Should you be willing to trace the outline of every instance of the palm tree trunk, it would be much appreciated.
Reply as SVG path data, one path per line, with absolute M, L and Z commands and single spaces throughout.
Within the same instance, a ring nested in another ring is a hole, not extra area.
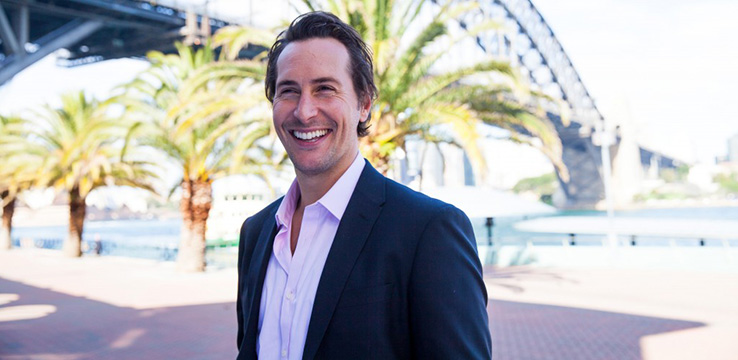
M 16 201 L 15 197 L 8 202 L 8 203 L 3 206 L 2 221 L 2 228 L 0 231 L 0 250 L 10 250 L 12 247 L 11 230 L 12 232 L 12 219 L 14 211 Z M 7 195 L 7 191 L 2 194 L 4 199 Z
M 177 269 L 181 271 L 190 272 L 202 272 L 205 268 L 206 224 L 212 204 L 212 187 L 209 181 L 185 179 L 182 183 L 182 197 L 180 205 L 180 209 L 182 213 L 183 221 L 181 232 L 181 237 L 177 259 Z
M 85 198 L 80 195 L 79 188 L 75 187 L 69 192 L 69 206 L 70 210 L 69 227 L 68 235 L 63 247 L 64 255 L 68 257 L 81 257 L 81 245 L 84 221 L 86 213 L 86 207 Z

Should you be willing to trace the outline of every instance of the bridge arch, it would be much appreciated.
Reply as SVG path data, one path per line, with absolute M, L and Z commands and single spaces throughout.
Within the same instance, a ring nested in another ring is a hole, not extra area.
M 464 26 L 471 26 L 482 19 L 499 19 L 508 31 L 485 33 L 477 37 L 477 45 L 488 53 L 506 58 L 526 76 L 534 88 L 554 98 L 559 99 L 568 106 L 571 123 L 567 126 L 563 125 L 561 109 L 553 103 L 547 107 L 548 117 L 552 120 L 561 139 L 563 147 L 563 160 L 571 175 L 568 183 L 558 178 L 563 191 L 566 196 L 566 203 L 561 205 L 568 208 L 591 208 L 604 198 L 605 194 L 601 149 L 592 136 L 604 127 L 604 119 L 564 49 L 551 28 L 530 0 L 481 0 L 478 12 L 464 19 Z M 617 143 L 612 149 L 614 154 L 617 149 Z
M 71 52 L 66 65 L 71 66 L 113 58 L 142 56 L 149 50 L 173 51 L 173 40 L 188 39 L 214 31 L 228 23 L 202 15 L 188 14 L 184 11 L 144 1 L 128 0 L 107 1 L 101 0 L 0 0 L 0 85 L 34 62 L 60 48 L 67 48 Z M 559 41 L 552 30 L 530 0 L 480 0 L 481 5 L 477 12 L 463 19 L 463 27 L 488 18 L 501 19 L 512 32 L 487 32 L 476 39 L 477 45 L 486 52 L 507 58 L 523 72 L 537 89 L 567 104 L 573 122 L 568 126 L 563 126 L 559 107 L 552 105 L 548 110 L 548 115 L 555 125 L 563 144 L 563 159 L 571 174 L 571 181 L 559 181 L 566 196 L 566 207 L 591 207 L 604 198 L 603 169 L 599 146 L 593 142 L 593 134 L 603 126 L 603 117 Z M 617 144 L 612 150 L 617 153 Z

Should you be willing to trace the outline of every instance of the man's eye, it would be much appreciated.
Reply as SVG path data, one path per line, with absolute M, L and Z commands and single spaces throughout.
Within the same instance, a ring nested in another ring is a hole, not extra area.
M 295 90 L 291 88 L 286 88 L 288 89 L 283 89 L 278 92 L 279 96 L 281 96 L 295 94 L 296 92 Z
M 336 90 L 332 87 L 328 86 L 319 86 L 317 89 L 318 92 L 332 92 Z

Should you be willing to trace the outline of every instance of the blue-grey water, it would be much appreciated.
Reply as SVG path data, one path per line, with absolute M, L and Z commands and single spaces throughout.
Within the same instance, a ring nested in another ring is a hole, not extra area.
M 698 208 L 680 208 L 646 209 L 619 211 L 614 212 L 614 217 L 676 219 L 707 220 L 731 220 L 738 221 L 738 207 L 700 207 Z M 513 224 L 522 220 L 531 219 L 536 217 L 507 217 L 494 219 L 494 226 L 492 230 L 492 242 L 517 243 L 532 241 L 537 245 L 561 245 L 563 241 L 571 241 L 571 236 L 564 234 L 522 232 L 513 228 Z M 680 246 L 700 246 L 700 239 L 676 239 L 652 237 L 632 239 L 626 235 L 622 235 L 618 238 L 625 243 L 629 243 L 634 239 L 639 246 L 668 246 L 673 244 Z M 478 244 L 486 244 L 488 240 L 488 229 L 485 225 L 486 219 L 478 218 L 472 220 Z M 601 245 L 603 240 L 603 236 L 593 235 L 583 235 L 575 234 L 576 245 L 584 246 Z M 560 211 L 549 216 L 592 216 L 596 217 L 607 216 L 606 211 Z M 704 246 L 723 246 L 722 242 L 715 239 L 702 239 Z M 730 241 L 730 246 L 738 246 L 738 233 L 736 239 Z
M 101 240 L 141 244 L 176 244 L 179 239 L 180 228 L 182 223 L 181 219 L 169 219 L 165 220 L 121 220 L 99 221 L 86 221 L 84 226 L 83 241 L 94 241 L 98 236 Z M 55 226 L 13 227 L 12 238 L 17 239 L 64 239 L 67 233 L 68 225 Z
M 180 218 L 166 220 L 138 220 L 86 221 L 83 235 L 84 247 L 87 252 L 94 252 L 95 240 L 100 239 L 103 255 L 108 254 L 155 258 L 170 259 L 176 256 L 176 247 L 178 243 L 181 224 Z M 738 207 L 706 207 L 696 208 L 648 209 L 616 212 L 615 216 L 647 218 L 726 220 L 738 220 Z M 571 239 L 568 235 L 520 232 L 513 228 L 513 223 L 527 219 L 523 217 L 503 217 L 494 219 L 494 225 L 492 229 L 492 241 L 496 244 L 519 244 L 530 241 L 537 245 L 546 245 L 557 246 Z M 66 238 L 67 226 L 37 226 L 33 227 L 14 227 L 12 236 L 17 246 L 22 240 L 26 243 L 33 242 L 37 247 L 60 248 L 62 239 Z M 666 246 L 674 244 L 681 246 L 700 246 L 699 239 L 681 239 L 651 238 L 649 239 L 635 239 L 639 246 Z M 488 244 L 488 231 L 483 218 L 473 218 L 472 222 L 479 245 Z M 598 246 L 602 244 L 603 236 L 587 235 L 576 235 L 576 244 L 580 246 Z M 603 211 L 562 211 L 550 216 L 607 216 Z M 713 239 L 703 239 L 705 246 L 722 246 L 720 241 Z M 620 240 L 628 244 L 632 239 L 621 235 Z M 736 239 L 730 242 L 730 246 L 738 246 L 738 233 Z

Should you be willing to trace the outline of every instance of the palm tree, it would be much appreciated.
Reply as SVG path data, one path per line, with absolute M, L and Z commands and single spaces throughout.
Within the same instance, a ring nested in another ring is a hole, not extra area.
M 25 151 L 28 145 L 26 134 L 28 123 L 25 119 L 16 116 L 0 117 L 0 161 L 3 165 L 0 169 L 0 199 L 2 203 L 2 228 L 0 232 L 0 250 L 9 250 L 12 246 L 11 236 L 12 228 L 12 221 L 18 194 L 22 191 L 30 188 L 33 183 L 33 177 L 39 165 L 39 159 L 28 156 Z
M 30 133 L 29 146 L 25 147 L 28 155 L 37 159 L 43 159 L 35 182 L 40 186 L 52 186 L 67 192 L 69 199 L 69 224 L 68 235 L 64 243 L 64 254 L 71 257 L 81 257 L 81 243 L 86 211 L 86 198 L 92 190 L 99 187 L 116 185 L 137 187 L 153 191 L 149 181 L 156 176 L 151 170 L 152 164 L 146 161 L 125 159 L 133 151 L 123 146 L 123 140 L 127 131 L 126 124 L 107 115 L 108 106 L 95 100 L 87 98 L 82 91 L 62 96 L 61 107 L 57 109 L 49 107 L 38 113 L 40 121 Z
M 225 50 L 217 57 L 213 44 L 209 41 L 197 50 L 177 43 L 178 53 L 168 55 L 154 51 L 147 54 L 152 66 L 126 87 L 126 93 L 116 101 L 126 105 L 126 116 L 134 120 L 135 124 L 129 136 L 132 140 L 161 150 L 182 168 L 182 178 L 178 185 L 181 190 L 180 210 L 183 219 L 177 264 L 181 271 L 203 271 L 205 267 L 205 242 L 206 224 L 212 202 L 212 182 L 221 177 L 235 173 L 263 173 L 263 165 L 271 161 L 270 153 L 261 142 L 270 132 L 269 108 L 263 95 L 264 64 L 256 60 L 227 60 Z
M 569 178 L 561 158 L 562 147 L 554 126 L 534 102 L 522 103 L 520 93 L 532 99 L 541 98 L 540 94 L 526 91 L 508 62 L 492 59 L 451 70 L 442 69 L 440 62 L 451 47 L 463 41 L 474 40 L 479 33 L 500 27 L 491 20 L 450 34 L 449 24 L 478 7 L 475 1 L 448 1 L 441 4 L 429 22 L 423 23 L 421 13 L 428 2 L 408 0 L 404 1 L 384 0 L 373 1 L 327 0 L 328 9 L 354 27 L 373 50 L 376 82 L 379 94 L 372 112 L 373 128 L 369 136 L 362 138 L 362 152 L 376 167 L 386 173 L 390 167 L 390 160 L 397 149 L 404 149 L 407 139 L 413 137 L 430 142 L 448 142 L 462 147 L 479 170 L 484 174 L 484 160 L 477 142 L 479 137 L 477 128 L 482 122 L 510 130 L 512 140 L 537 145 L 533 138 L 541 139 L 538 147 L 547 155 L 565 180 Z M 303 0 L 310 10 L 318 8 L 316 0 Z M 471 80 L 492 79 L 485 84 Z M 407 29 L 420 29 L 414 33 Z

